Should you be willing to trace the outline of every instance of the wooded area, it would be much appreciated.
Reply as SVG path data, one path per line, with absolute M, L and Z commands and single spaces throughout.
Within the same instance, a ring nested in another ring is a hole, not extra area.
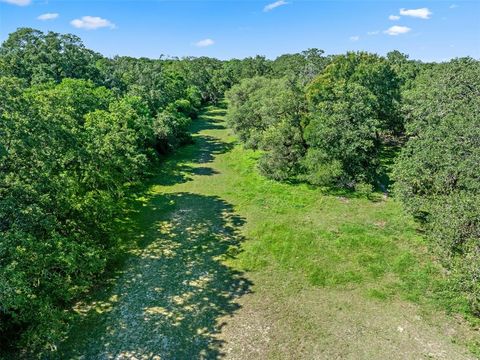
M 428 240 L 432 254 L 442 264 L 455 292 L 466 299 L 470 316 L 480 317 L 480 62 L 471 58 L 461 58 L 442 63 L 425 63 L 409 59 L 407 55 L 394 50 L 385 57 L 364 52 L 329 55 L 318 49 L 283 55 L 272 61 L 262 56 L 224 61 L 206 57 L 152 59 L 123 57 L 108 58 L 86 48 L 78 37 L 22 28 L 10 35 L 0 48 L 0 348 L 10 351 L 21 349 L 39 353 L 51 351 L 62 336 L 69 321 L 71 305 L 87 293 L 124 253 L 125 245 L 117 234 L 120 226 L 117 219 L 129 201 L 129 196 L 146 181 L 153 166 L 161 167 L 164 156 L 193 141 L 188 130 L 204 106 L 226 100 L 228 124 L 246 148 L 262 151 L 257 168 L 262 175 L 279 182 L 306 183 L 331 191 L 338 189 L 368 197 L 378 193 L 396 197 L 416 220 Z

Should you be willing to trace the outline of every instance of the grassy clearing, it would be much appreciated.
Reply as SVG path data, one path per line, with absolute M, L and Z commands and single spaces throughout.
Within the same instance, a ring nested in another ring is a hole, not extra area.
M 195 143 L 181 149 L 163 163 L 146 193 L 137 199 L 136 209 L 127 221 L 130 231 L 124 235 L 138 245 L 122 270 L 111 282 L 113 286 L 76 308 L 83 319 L 72 330 L 72 335 L 60 349 L 61 358 L 126 358 L 133 356 L 140 358 L 213 358 L 226 354 L 229 358 L 246 358 L 248 354 L 265 358 L 315 357 L 319 358 L 348 357 L 337 350 L 339 325 L 344 325 L 357 334 L 346 342 L 360 358 L 394 358 L 400 347 L 387 350 L 392 338 L 403 336 L 394 324 L 414 312 L 408 303 L 420 304 L 421 316 L 443 319 L 442 311 L 465 312 L 468 307 L 462 298 L 451 292 L 439 266 L 433 261 L 416 226 L 395 201 L 378 194 L 366 198 L 353 193 L 329 192 L 303 184 L 278 183 L 259 176 L 255 168 L 260 153 L 243 149 L 225 127 L 222 109 L 210 108 L 204 116 L 193 125 Z M 439 321 L 409 325 L 416 332 L 451 355 L 468 345 L 474 352 L 478 344 L 478 332 L 463 327 L 450 336 L 431 330 Z M 411 338 L 404 337 L 405 351 L 414 351 Z M 459 341 L 460 348 L 444 350 L 441 346 Z M 381 354 L 370 352 L 372 346 L 387 351 Z M 376 330 L 362 337 L 363 327 Z M 386 335 L 383 329 L 395 328 Z
M 237 146 L 230 151 L 215 159 L 214 166 L 220 174 L 215 181 L 208 178 L 195 179 L 195 188 L 205 193 L 213 193 L 236 205 L 235 210 L 246 218 L 245 235 L 249 240 L 243 246 L 243 252 L 229 264 L 246 271 L 293 272 L 299 274 L 299 287 L 317 286 L 328 287 L 362 285 L 366 295 L 380 299 L 389 299 L 396 297 L 444 307 L 451 311 L 468 311 L 464 299 L 453 293 L 448 292 L 448 287 L 440 267 L 435 264 L 427 249 L 425 242 L 412 218 L 404 213 L 399 204 L 379 193 L 368 196 L 339 191 L 333 192 L 303 184 L 288 184 L 271 181 L 259 175 L 255 169 L 260 153 Z M 226 143 L 233 140 L 227 131 L 217 133 Z

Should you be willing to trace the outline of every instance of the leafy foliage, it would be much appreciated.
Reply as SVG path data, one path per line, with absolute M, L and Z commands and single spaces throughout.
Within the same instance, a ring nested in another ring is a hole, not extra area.
M 115 223 L 130 188 L 142 181 L 158 154 L 165 154 L 190 141 L 189 126 L 205 103 L 218 103 L 225 95 L 229 105 L 228 123 L 246 147 L 261 151 L 257 169 L 267 177 L 281 181 L 304 180 L 314 184 L 352 188 L 368 197 L 379 180 L 382 151 L 393 144 L 403 147 L 394 167 L 395 193 L 408 210 L 422 222 L 456 289 L 467 294 L 473 312 L 480 314 L 480 180 L 478 170 L 480 166 L 480 63 L 470 57 L 441 64 L 422 64 L 397 51 L 389 53 L 386 58 L 364 52 L 325 57 L 318 48 L 282 56 L 272 61 L 261 56 L 223 61 L 207 57 L 144 59 L 125 57 L 106 58 L 86 48 L 78 37 L 24 28 L 10 34 L 0 48 L 0 340 L 0 347 L 21 346 L 40 351 L 53 345 L 62 334 L 70 305 L 89 290 L 121 248 L 115 233 Z
M 187 116 L 176 108 L 175 104 L 171 104 L 174 106 L 170 106 L 165 110 L 158 114 L 154 122 L 154 131 L 157 142 L 157 150 L 162 153 L 167 153 L 173 150 L 179 146 L 190 141 L 190 137 L 188 133 L 188 127 L 190 120 Z
M 351 182 L 370 182 L 374 181 L 379 163 L 378 151 L 380 146 L 378 136 L 381 124 L 375 113 L 376 99 L 374 95 L 363 86 L 353 83 L 340 85 L 330 90 L 337 99 L 333 101 L 326 101 L 319 104 L 305 130 L 305 138 L 309 146 L 305 162 L 308 172 L 307 179 L 314 184 L 347 186 Z
M 260 148 L 266 151 L 259 164 L 260 171 L 267 176 L 279 180 L 285 180 L 295 177 L 301 169 L 301 160 L 305 152 L 305 144 L 301 127 L 301 119 L 305 110 L 305 102 L 303 92 L 297 87 L 285 78 L 279 79 L 270 79 L 263 77 L 255 77 L 250 79 L 246 79 L 228 91 L 226 95 L 229 105 L 228 121 L 241 140 L 245 142 L 246 147 L 255 149 Z
M 151 140 L 152 127 L 147 107 L 137 98 L 124 98 L 115 102 L 107 89 L 95 87 L 90 81 L 67 79 L 56 85 L 37 86 L 26 90 L 18 101 L 23 104 L 10 113 L 3 113 L 4 118 L 0 126 L 4 154 L 0 161 L 0 212 L 1 224 L 0 263 L 1 315 L 7 331 L 16 328 L 26 328 L 23 337 L 29 346 L 34 347 L 54 335 L 59 321 L 63 316 L 63 306 L 86 290 L 99 272 L 103 270 L 110 252 L 116 249 L 111 225 L 118 211 L 125 184 L 140 178 L 146 164 L 145 152 Z
M 257 148 L 261 147 L 263 137 L 266 130 L 280 122 L 282 118 L 286 118 L 294 116 L 300 112 L 301 108 L 301 100 L 290 86 L 288 82 L 284 79 L 270 79 L 263 77 L 255 77 L 250 79 L 246 79 L 228 91 L 226 95 L 229 105 L 228 122 L 242 141 L 250 148 Z
M 261 174 L 277 180 L 303 179 L 313 184 L 349 188 L 370 197 L 373 186 L 386 190 L 385 160 L 382 155 L 401 147 L 400 155 L 395 160 L 393 175 L 396 195 L 424 226 L 438 256 L 448 271 L 453 288 L 469 297 L 472 313 L 480 314 L 480 254 L 480 180 L 478 170 L 480 166 L 480 118 L 480 62 L 471 58 L 457 59 L 441 64 L 422 64 L 397 51 L 390 52 L 385 58 L 366 53 L 349 53 L 325 59 L 321 56 L 321 52 L 314 50 L 308 53 L 284 55 L 272 62 L 272 78 L 256 77 L 244 80 L 226 93 L 229 104 L 228 122 L 246 147 L 264 150 L 258 164 Z M 301 100 L 306 93 L 307 105 Z M 308 69 L 316 69 L 309 74 Z
M 94 63 L 102 56 L 86 48 L 77 36 L 70 34 L 61 34 L 50 32 L 46 34 L 30 28 L 21 28 L 10 35 L 0 48 L 0 76 L 8 76 L 21 78 L 35 84 L 50 81 L 60 82 L 65 77 L 90 79 L 96 82 L 99 81 L 99 72 Z
M 324 52 L 325 51 L 314 48 L 295 54 L 289 54 L 281 55 L 272 62 L 272 68 L 273 72 L 276 77 L 287 77 L 291 80 L 297 82 L 301 85 L 304 86 L 321 73 L 331 60 L 327 57 L 323 56 Z
M 20 29 L 9 37 L 0 50 L 0 163 L 0 335 L 2 348 L 21 346 L 33 351 L 51 348 L 62 334 L 69 314 L 65 309 L 88 290 L 121 248 L 115 233 L 115 220 L 122 208 L 128 189 L 144 177 L 148 164 L 155 160 L 157 151 L 168 152 L 189 140 L 187 128 L 202 106 L 201 91 L 164 62 L 128 58 L 106 59 L 84 48 L 79 39 L 70 35 L 46 34 L 30 29 Z
M 270 178 L 277 180 L 286 180 L 295 178 L 296 175 L 302 172 L 302 160 L 305 154 L 306 147 L 299 121 L 294 118 L 285 118 L 275 126 L 270 128 L 266 131 L 262 140 L 263 147 L 267 152 L 259 159 L 259 166 L 260 172 Z
M 472 308 L 476 313 L 480 313 L 480 214 L 480 176 L 478 171 L 480 164 L 480 63 L 469 58 L 456 60 L 428 69 L 418 77 L 412 89 L 406 94 L 404 106 L 408 121 L 407 126 L 410 138 L 400 155 L 395 166 L 394 177 L 396 181 L 395 189 L 398 196 L 410 211 L 424 222 L 426 229 L 436 245 L 443 263 L 453 272 L 457 287 L 468 294 Z
M 309 84 L 307 92 L 310 102 L 314 105 L 326 101 L 335 100 L 337 96 L 333 90 L 340 82 L 354 83 L 363 87 L 372 93 L 376 100 L 372 105 L 377 117 L 380 121 L 383 129 L 387 131 L 393 131 L 401 127 L 400 120 L 398 116 L 399 86 L 399 80 L 388 62 L 384 59 L 376 55 L 361 52 L 359 53 L 347 53 L 346 55 L 338 56 L 332 61 L 322 73 Z

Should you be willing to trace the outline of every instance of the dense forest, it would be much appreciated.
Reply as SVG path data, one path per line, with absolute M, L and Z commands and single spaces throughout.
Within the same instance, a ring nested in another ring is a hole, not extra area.
M 124 251 L 124 244 L 119 240 L 117 219 L 129 200 L 129 195 L 141 186 L 154 166 L 162 167 L 163 157 L 192 142 L 189 129 L 205 105 L 226 102 L 228 124 L 244 147 L 261 152 L 257 167 L 262 176 L 281 182 L 310 184 L 327 190 L 338 189 L 367 196 L 378 192 L 396 198 L 415 219 L 428 241 L 431 252 L 442 265 L 456 292 L 468 300 L 470 314 L 479 317 L 480 311 L 480 60 L 461 58 L 442 63 L 423 63 L 395 50 L 384 56 L 363 52 L 352 52 L 340 55 L 325 55 L 322 50 L 312 49 L 270 60 L 262 56 L 224 61 L 205 57 L 152 59 L 123 57 L 108 58 L 86 48 L 77 36 L 21 28 L 9 36 L 0 49 L 0 347 L 6 349 L 29 349 L 34 352 L 51 351 L 62 336 L 69 321 L 71 307 L 97 284 L 103 273 L 114 267 Z

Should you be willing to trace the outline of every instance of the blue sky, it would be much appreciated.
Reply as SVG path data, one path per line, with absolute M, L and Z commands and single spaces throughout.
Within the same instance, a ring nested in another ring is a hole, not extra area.
M 382 54 L 394 49 L 407 53 L 412 58 L 427 61 L 441 61 L 460 56 L 471 56 L 480 59 L 480 0 L 466 1 L 435 1 L 431 0 L 381 1 L 339 0 L 335 1 L 315 0 L 271 0 L 261 1 L 219 0 L 213 1 L 189 0 L 85 0 L 81 1 L 61 0 L 0 0 L 0 41 L 5 40 L 9 33 L 20 27 L 31 27 L 44 31 L 69 32 L 80 36 L 88 47 L 108 56 L 118 55 L 141 56 L 157 58 L 162 54 L 173 56 L 210 56 L 223 59 L 238 58 L 260 54 L 272 58 L 284 53 L 291 53 L 314 47 L 325 50 L 327 54 L 343 53 L 348 50 L 365 50 Z

